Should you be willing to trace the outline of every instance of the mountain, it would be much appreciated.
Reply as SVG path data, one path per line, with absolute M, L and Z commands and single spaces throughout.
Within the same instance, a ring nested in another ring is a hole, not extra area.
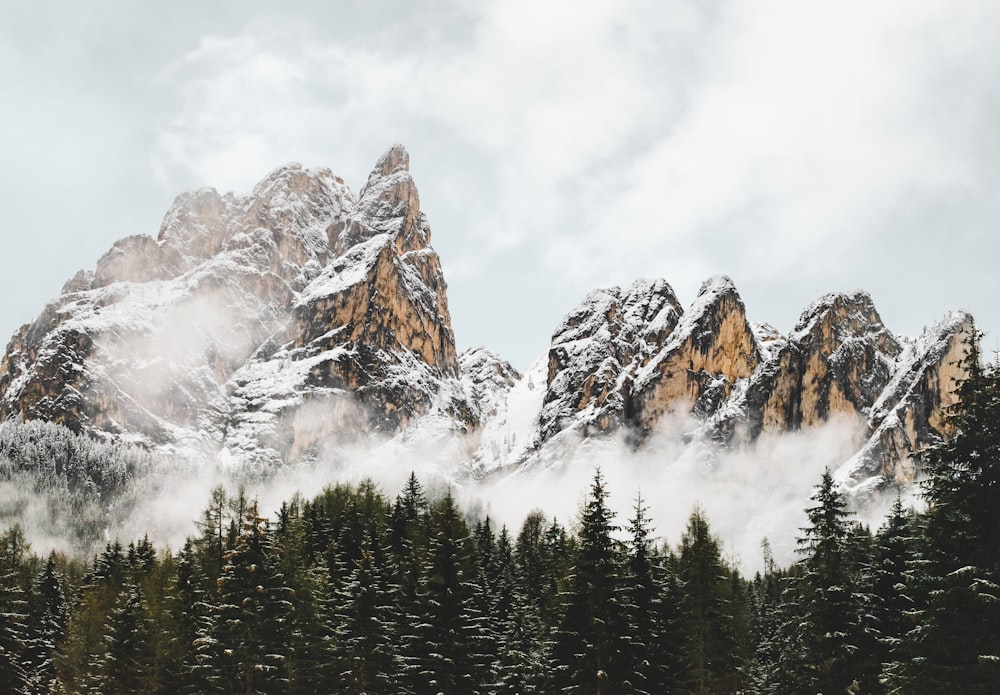
M 179 196 L 167 213 L 156 239 L 140 236 L 123 239 L 98 261 L 95 272 L 79 272 L 33 324 L 24 326 L 13 336 L 0 367 L 0 418 L 46 419 L 97 437 L 118 437 L 146 445 L 192 452 L 232 449 L 236 455 L 277 463 L 316 453 L 322 441 L 365 433 L 397 433 L 415 418 L 438 410 L 449 415 L 458 430 L 477 426 L 480 411 L 463 389 L 439 258 L 430 245 L 430 230 L 409 171 L 407 152 L 397 145 L 382 155 L 357 197 L 330 170 L 309 170 L 295 164 L 275 169 L 246 196 L 220 195 L 210 188 Z
M 838 475 L 846 486 L 912 482 L 917 473 L 909 453 L 948 435 L 944 418 L 972 317 L 953 312 L 915 341 L 896 337 L 883 324 L 869 296 L 861 291 L 825 295 L 807 308 L 787 336 L 766 324 L 752 324 L 734 283 L 725 275 L 708 279 L 686 310 L 665 279 L 593 291 L 556 326 L 549 349 L 523 374 L 484 347 L 457 354 L 442 270 L 404 151 L 398 144 L 381 156 L 357 196 L 328 169 L 310 170 L 295 164 L 277 168 L 245 196 L 221 195 L 209 188 L 179 196 L 167 212 L 157 237 L 135 236 L 118 241 L 90 271 L 77 273 L 35 321 L 15 333 L 0 364 L 0 419 L 47 420 L 100 440 L 118 440 L 183 455 L 214 456 L 265 467 L 336 457 L 339 446 L 413 442 L 451 447 L 455 475 L 480 475 L 557 464 L 568 441 L 619 439 L 632 449 L 642 449 L 668 429 L 685 442 L 724 448 L 750 447 L 765 438 L 846 421 L 859 435 Z

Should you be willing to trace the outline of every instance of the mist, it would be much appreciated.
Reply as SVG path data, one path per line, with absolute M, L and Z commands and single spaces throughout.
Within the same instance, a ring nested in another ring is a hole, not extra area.
M 197 530 L 195 524 L 208 504 L 211 490 L 220 485 L 231 495 L 242 488 L 247 496 L 258 501 L 260 513 L 272 519 L 283 503 L 298 494 L 309 499 L 328 485 L 372 480 L 389 499 L 396 497 L 413 471 L 431 496 L 449 488 L 470 517 L 490 516 L 498 530 L 503 524 L 515 535 L 529 512 L 539 510 L 573 529 L 597 469 L 603 473 L 622 539 L 639 494 L 651 518 L 655 543 L 676 547 L 694 507 L 702 509 L 721 544 L 725 559 L 747 574 L 763 569 L 762 541 L 766 538 L 780 567 L 796 561 L 796 539 L 807 522 L 805 510 L 825 468 L 835 469 L 852 455 L 865 431 L 860 420 L 834 419 L 821 426 L 788 433 L 764 435 L 752 444 L 731 450 L 709 442 L 686 440 L 693 422 L 680 418 L 667 418 L 660 429 L 637 451 L 623 434 L 601 438 L 585 438 L 566 430 L 531 455 L 522 466 L 476 479 L 469 475 L 469 436 L 449 431 L 430 414 L 401 435 L 333 438 L 309 459 L 293 465 L 262 467 L 245 464 L 237 453 L 224 449 L 209 455 L 158 457 L 131 477 L 107 508 L 102 538 L 85 549 L 90 554 L 115 537 L 125 542 L 147 535 L 156 546 L 176 549 Z M 73 523 L 92 523 L 100 512 L 92 501 L 80 520 L 66 517 L 82 510 L 42 492 L 33 491 L 26 472 L 0 483 L 0 524 L 21 523 L 36 552 L 84 550 L 70 544 Z M 857 498 L 858 520 L 877 528 L 897 493 Z M 918 502 L 911 492 L 907 504 Z

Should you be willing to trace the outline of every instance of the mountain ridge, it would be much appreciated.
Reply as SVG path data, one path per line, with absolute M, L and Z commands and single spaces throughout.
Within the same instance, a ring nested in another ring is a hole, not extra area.
M 380 157 L 357 196 L 331 170 L 288 165 L 273 170 L 244 197 L 203 189 L 177 196 L 155 237 L 131 236 L 116 242 L 91 271 L 79 271 L 34 322 L 16 331 L 0 364 L 0 419 L 43 419 L 98 438 L 116 438 L 179 453 L 219 454 L 267 467 L 336 457 L 337 446 L 370 438 L 396 440 L 417 428 L 431 442 L 460 451 L 454 474 L 473 477 L 554 460 L 565 439 L 626 435 L 629 445 L 640 449 L 665 419 L 687 420 L 684 439 L 728 447 L 751 446 L 762 437 L 820 426 L 834 418 L 847 418 L 864 432 L 864 440 L 839 472 L 842 484 L 859 487 L 912 482 L 919 473 L 908 454 L 948 435 L 944 414 L 954 403 L 950 383 L 962 376 L 954 365 L 973 326 L 971 315 L 955 311 L 916 340 L 898 339 L 883 325 L 870 296 L 861 290 L 828 294 L 808 305 L 788 336 L 751 320 L 733 281 L 724 275 L 708 279 L 686 310 L 664 279 L 638 280 L 628 287 L 593 290 L 554 330 L 549 350 L 523 374 L 485 347 L 458 353 L 448 308 L 447 285 L 403 146 L 394 145 Z

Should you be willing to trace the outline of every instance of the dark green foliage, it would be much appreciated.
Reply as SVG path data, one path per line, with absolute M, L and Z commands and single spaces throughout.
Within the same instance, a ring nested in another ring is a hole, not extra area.
M 623 610 L 620 593 L 622 557 L 611 535 L 618 529 L 612 522 L 612 513 L 607 504 L 608 490 L 599 469 L 595 474 L 581 517 L 578 546 L 572 573 L 567 579 L 564 603 L 564 616 L 558 633 L 555 637 L 553 652 L 555 685 L 565 693 L 618 692 L 629 677 L 621 652 L 626 636 L 627 618 Z
M 49 557 L 43 570 L 32 585 L 27 604 L 27 637 L 25 653 L 25 661 L 30 690 L 38 692 L 50 692 L 55 689 L 57 682 L 55 658 L 57 647 L 64 639 L 68 618 L 68 608 L 62 580 L 56 570 L 56 558 L 53 552 Z
M 701 510 L 696 508 L 689 519 L 687 528 L 682 537 L 677 567 L 678 577 L 681 583 L 680 602 L 681 609 L 680 618 L 682 633 L 684 637 L 682 682 L 689 693 L 711 693 L 734 692 L 738 684 L 739 652 L 735 629 L 734 604 L 732 571 L 723 562 L 718 542 L 711 533 L 707 520 Z
M 244 517 L 232 549 L 226 552 L 226 562 L 219 580 L 218 606 L 211 630 L 202 642 L 214 672 L 213 682 L 222 692 L 269 693 L 283 692 L 288 685 L 292 612 L 291 593 L 278 566 L 278 555 L 269 532 L 267 520 L 259 517 L 255 502 L 245 507 L 239 506 L 235 512 Z
M 146 691 L 152 675 L 149 671 L 153 661 L 152 643 L 152 630 L 143 605 L 141 591 L 136 585 L 128 585 L 120 595 L 117 604 L 108 617 L 105 639 L 107 649 L 102 669 L 103 674 L 101 691 L 110 695 L 124 695 Z
M 246 494 L 214 490 L 196 532 L 174 556 L 143 539 L 125 545 L 111 541 L 87 563 L 52 554 L 45 560 L 33 556 L 18 526 L 0 534 L 0 693 L 330 693 L 432 695 L 439 693 L 567 693 L 609 694 L 995 692 L 1000 644 L 1000 512 L 994 498 L 1000 483 L 998 376 L 995 368 L 971 368 L 951 440 L 927 452 L 927 514 L 905 510 L 899 501 L 875 536 L 852 519 L 829 472 L 821 478 L 800 534 L 799 561 L 779 569 L 765 543 L 763 571 L 748 582 L 724 560 L 705 514 L 695 509 L 676 549 L 654 543 L 647 509 L 639 497 L 625 529 L 615 526 L 603 475 L 596 473 L 574 533 L 539 512 L 530 513 L 514 538 L 489 519 L 466 518 L 450 495 L 428 496 L 414 474 L 392 503 L 371 483 L 329 486 L 310 500 L 295 496 L 269 522 Z
M 865 607 L 864 598 L 858 591 L 856 559 L 866 553 L 852 541 L 852 529 L 843 495 L 836 489 L 830 471 L 826 470 L 812 498 L 814 505 L 806 510 L 810 525 L 804 528 L 799 539 L 800 573 L 793 578 L 789 593 L 798 608 L 791 620 L 796 620 L 802 651 L 801 666 L 796 679 L 798 685 L 820 692 L 843 692 L 858 678 L 858 658 L 863 627 L 860 616 Z
M 885 676 L 891 692 L 907 693 L 930 692 L 996 693 L 1000 677 L 1000 505 L 996 504 L 1000 483 L 1000 368 L 994 365 L 984 367 L 980 360 L 977 333 L 966 342 L 966 355 L 962 365 L 967 377 L 958 386 L 959 405 L 949 417 L 954 436 L 925 452 L 926 481 L 923 492 L 928 507 L 907 576 L 906 596 L 913 601 L 912 616 L 915 624 L 895 646 L 894 659 Z
M 26 655 L 29 639 L 27 618 L 28 604 L 23 587 L 23 575 L 29 548 L 19 525 L 0 535 L 0 693 L 19 693 L 25 690 L 29 678 Z

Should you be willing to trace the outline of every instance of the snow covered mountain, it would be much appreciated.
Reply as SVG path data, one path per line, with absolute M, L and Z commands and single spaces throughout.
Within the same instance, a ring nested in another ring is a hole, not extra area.
M 80 271 L 34 321 L 13 335 L 0 366 L 0 418 L 45 419 L 98 438 L 131 441 L 150 447 L 269 466 L 327 458 L 336 447 L 365 439 L 450 447 L 456 473 L 480 475 L 559 462 L 566 441 L 617 437 L 640 449 L 669 422 L 684 441 L 741 448 L 773 434 L 817 427 L 837 418 L 851 420 L 864 433 L 839 475 L 849 485 L 912 481 L 916 472 L 908 453 L 947 434 L 943 419 L 972 317 L 957 311 L 913 342 L 897 338 L 885 328 L 867 293 L 828 294 L 809 306 L 787 337 L 766 324 L 751 324 L 733 281 L 722 276 L 709 279 L 686 311 L 666 280 L 650 280 L 592 292 L 555 328 L 550 348 L 524 375 L 483 347 L 457 354 L 442 271 L 403 148 L 396 145 L 380 158 L 357 197 L 330 170 L 309 170 L 295 164 L 275 169 L 246 196 L 220 195 L 210 188 L 179 196 L 168 212 L 156 238 L 135 235 L 117 242 L 91 272 Z

